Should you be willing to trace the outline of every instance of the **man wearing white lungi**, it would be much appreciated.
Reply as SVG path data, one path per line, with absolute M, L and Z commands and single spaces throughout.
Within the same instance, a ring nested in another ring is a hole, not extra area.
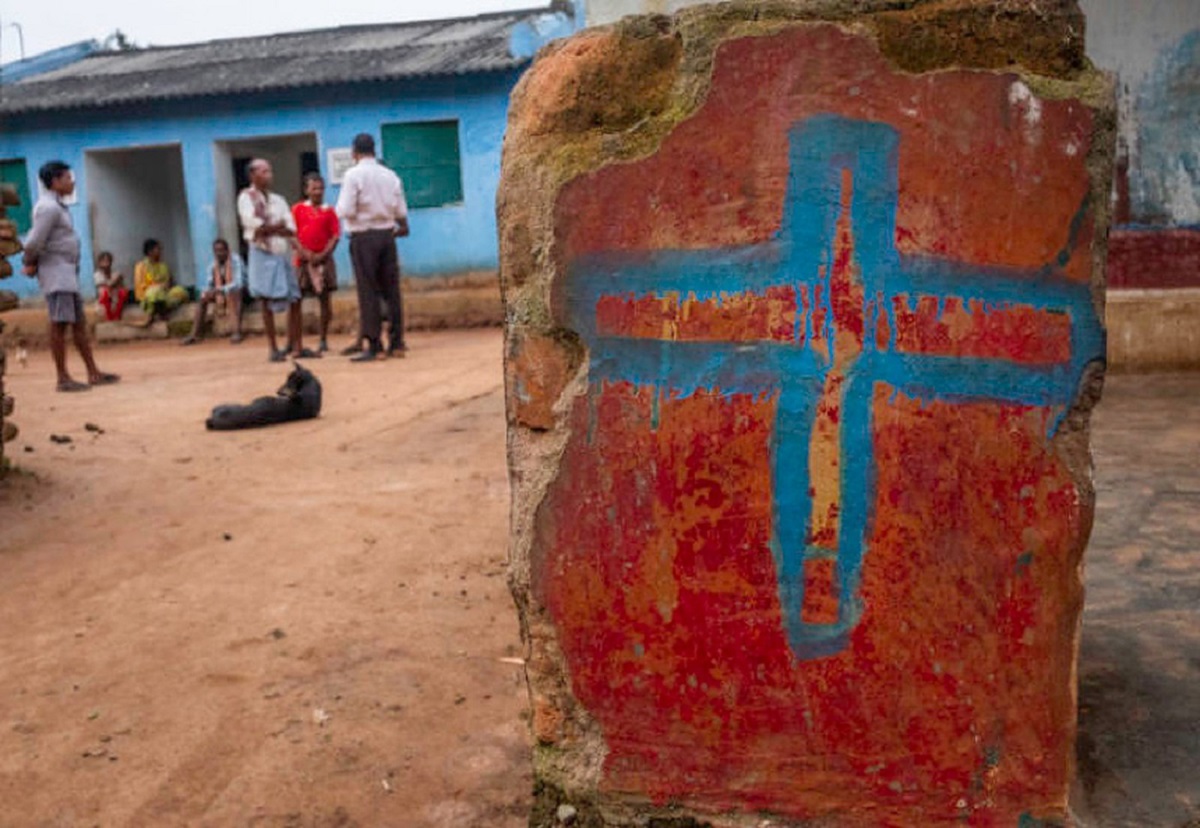
M 296 228 L 290 207 L 283 197 L 271 191 L 273 173 L 270 163 L 261 158 L 252 160 L 246 169 L 251 184 L 238 195 L 238 214 L 249 250 L 247 269 L 247 282 L 251 297 L 259 299 L 270 351 L 270 360 L 276 362 L 284 361 L 290 353 L 294 358 L 310 358 L 318 355 L 302 346 L 301 294 L 296 274 L 291 262 Z M 274 314 L 286 311 L 288 315 L 288 337 L 286 350 L 278 350 Z

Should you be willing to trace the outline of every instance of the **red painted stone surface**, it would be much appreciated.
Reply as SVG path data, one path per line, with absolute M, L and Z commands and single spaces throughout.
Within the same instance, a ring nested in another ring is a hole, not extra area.
M 953 299 L 941 303 L 934 296 L 920 296 L 915 303 L 898 297 L 894 303 L 897 322 L 897 348 L 906 353 L 1003 359 L 1026 364 L 1058 364 L 1068 362 L 1071 354 L 1070 319 L 1064 314 L 1019 305 L 1006 308 L 990 308 L 978 300 L 967 305 Z
M 853 222 L 855 199 L 871 198 L 875 181 L 855 180 L 849 166 L 842 170 L 841 205 L 819 284 L 724 292 L 613 289 L 586 309 L 597 336 L 659 348 L 661 343 L 788 346 L 809 351 L 828 368 L 815 389 L 806 470 L 811 480 L 801 622 L 818 626 L 843 621 L 838 539 L 858 530 L 866 537 L 858 594 L 863 610 L 842 648 L 815 656 L 799 652 L 790 639 L 775 543 L 782 392 L 747 392 L 718 380 L 692 389 L 595 376 L 566 409 L 564 450 L 536 516 L 530 578 L 533 603 L 551 618 L 570 693 L 593 721 L 605 748 L 598 783 L 603 795 L 685 806 L 703 813 L 762 812 L 841 825 L 1014 825 L 1064 817 L 1073 750 L 1075 632 L 1082 596 L 1076 568 L 1091 525 L 1087 494 L 1051 440 L 1066 406 L 953 397 L 916 398 L 881 375 L 865 383 L 859 371 L 868 350 L 931 358 L 968 358 L 1051 372 L 1073 366 L 1073 319 L 1029 301 L 947 300 L 917 289 L 884 298 L 865 288 L 861 231 Z M 898 189 L 893 244 L 902 254 L 955 262 L 1032 285 L 1047 272 L 1086 295 L 1093 268 L 1088 154 L 1094 141 L 1092 110 L 1077 100 L 1039 100 L 1011 74 L 959 71 L 914 75 L 892 69 L 870 40 L 824 24 L 722 43 L 705 103 L 646 157 L 583 174 L 562 189 L 554 210 L 560 278 L 553 288 L 558 316 L 567 318 L 573 264 L 601 255 L 746 248 L 770 243 L 783 229 L 793 125 L 827 115 L 891 127 L 898 136 Z M 872 454 L 870 484 L 854 493 L 866 503 L 866 525 L 850 525 L 844 483 L 857 446 Z M 847 416 L 851 388 L 865 389 L 866 421 Z
M 657 431 L 638 426 L 651 418 L 654 392 L 625 385 L 605 388 L 593 412 L 577 407 L 574 433 L 587 434 L 594 415 L 594 440 L 572 440 L 561 485 L 547 504 L 546 547 L 552 551 L 536 578 L 557 621 L 579 699 L 602 724 L 608 747 L 604 786 L 613 791 L 645 792 L 661 803 L 675 799 L 804 817 L 858 812 L 860 824 L 919 825 L 950 823 L 1015 826 L 1023 813 L 1053 808 L 1067 782 L 1073 711 L 1069 646 L 1081 594 L 1064 553 L 1082 538 L 1076 490 L 1062 466 L 1044 446 L 1047 412 L 1010 406 L 919 405 L 879 385 L 875 397 L 879 476 L 864 598 L 869 612 L 848 651 L 832 659 L 796 663 L 785 641 L 771 556 L 769 450 L 772 401 L 701 395 L 682 400 L 661 400 Z
M 563 193 L 558 212 L 565 255 L 617 250 L 699 249 L 764 241 L 779 229 L 788 172 L 788 128 L 799 118 L 826 112 L 894 125 L 901 133 L 899 167 L 902 178 L 895 239 L 901 251 L 936 254 L 967 263 L 1039 267 L 1068 249 L 1069 219 L 1084 206 L 1090 185 L 1084 161 L 1092 136 L 1092 112 L 1077 100 L 1027 102 L 1015 76 L 980 72 L 949 72 L 915 76 L 893 71 L 870 41 L 829 26 L 765 38 L 747 38 L 722 44 L 712 88 L 702 113 L 677 127 L 654 157 L 580 178 Z M 1090 222 L 1085 221 L 1066 271 L 1083 282 L 1091 278 Z
M 797 323 L 803 326 L 803 314 L 809 312 L 808 298 L 805 291 L 783 286 L 768 289 L 763 295 L 746 294 L 703 300 L 672 294 L 662 298 L 654 295 L 635 297 L 610 296 L 602 298 L 596 309 L 600 332 L 606 335 L 643 339 L 666 339 L 680 341 L 792 341 Z

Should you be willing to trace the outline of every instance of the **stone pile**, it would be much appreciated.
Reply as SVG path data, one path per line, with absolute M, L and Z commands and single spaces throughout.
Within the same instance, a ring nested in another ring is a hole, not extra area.
M 16 223 L 7 217 L 6 208 L 19 205 L 19 199 L 15 189 L 10 185 L 0 185 L 0 280 L 12 277 L 14 270 L 7 258 L 22 251 Z M 8 419 L 14 408 L 14 401 L 5 391 L 4 383 L 7 355 L 4 349 L 0 349 L 0 478 L 6 470 L 6 462 L 4 458 L 4 444 L 14 440 L 18 433 L 17 426 Z M 0 289 L 0 314 L 18 306 L 17 296 L 10 291 Z M 0 334 L 3 334 L 4 324 L 0 319 Z

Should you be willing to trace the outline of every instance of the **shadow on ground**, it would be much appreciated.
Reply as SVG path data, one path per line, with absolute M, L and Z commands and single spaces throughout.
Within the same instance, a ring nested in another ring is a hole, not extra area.
M 1087 594 L 1080 665 L 1079 783 L 1074 803 L 1084 826 L 1200 827 L 1200 374 L 1111 377 L 1093 427 L 1097 493 L 1096 521 L 1086 561 Z

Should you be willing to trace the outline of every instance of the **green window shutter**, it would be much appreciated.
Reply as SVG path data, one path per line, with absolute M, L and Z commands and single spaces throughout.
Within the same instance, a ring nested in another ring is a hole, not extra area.
M 32 201 L 30 194 L 26 163 L 24 159 L 0 161 L 0 183 L 13 184 L 16 189 L 21 202 L 20 206 L 7 208 L 7 217 L 15 222 L 19 233 L 23 235 L 29 231 L 31 225 Z
M 407 202 L 410 208 L 434 207 L 463 202 L 463 193 L 457 121 L 441 121 L 398 124 L 386 124 L 382 126 L 383 161 L 402 178 Z

